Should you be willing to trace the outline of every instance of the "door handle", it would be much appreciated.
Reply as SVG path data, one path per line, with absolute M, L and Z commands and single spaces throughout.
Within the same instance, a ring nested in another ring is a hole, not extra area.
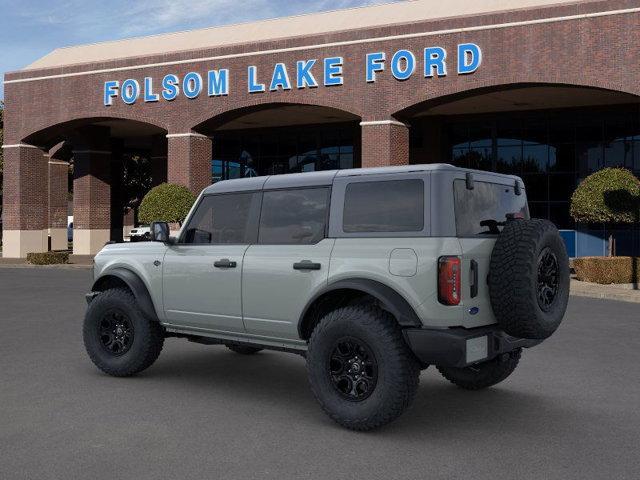
M 475 298 L 478 294 L 478 264 L 476 260 L 471 260 L 470 265 L 471 282 L 470 289 L 470 297 Z
M 237 265 L 235 261 L 231 261 L 227 258 L 226 258 L 214 262 L 214 267 L 219 268 L 236 268 Z
M 321 268 L 321 264 L 319 263 L 312 262 L 309 260 L 303 260 L 301 261 L 293 264 L 293 269 L 298 270 L 320 270 Z

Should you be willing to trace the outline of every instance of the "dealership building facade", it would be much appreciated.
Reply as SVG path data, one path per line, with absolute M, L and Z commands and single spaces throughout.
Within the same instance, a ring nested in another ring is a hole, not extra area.
M 167 182 L 185 185 L 195 192 L 220 179 L 330 169 L 444 162 L 466 167 L 517 174 L 525 180 L 532 216 L 549 218 L 573 237 L 566 237 L 570 248 L 580 230 L 569 217 L 569 198 L 580 179 L 605 166 L 622 166 L 640 173 L 640 8 L 635 0 L 508 0 L 448 1 L 418 0 L 54 50 L 25 69 L 5 75 L 4 191 L 3 196 L 3 257 L 24 257 L 27 253 L 66 248 L 68 164 L 73 163 L 74 254 L 94 254 L 108 241 L 122 238 L 122 157 L 131 153 L 150 158 L 153 184 Z M 637 231 L 622 237 L 637 243 Z

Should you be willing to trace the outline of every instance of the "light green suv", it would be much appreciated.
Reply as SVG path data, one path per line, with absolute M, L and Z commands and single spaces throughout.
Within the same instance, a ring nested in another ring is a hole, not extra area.
M 84 324 L 84 341 L 90 358 L 102 371 L 115 376 L 128 376 L 146 369 L 157 359 L 166 337 L 177 337 L 204 344 L 222 344 L 238 354 L 254 354 L 265 348 L 297 353 L 306 357 L 312 392 L 329 416 L 348 429 L 369 430 L 397 418 L 407 407 L 416 393 L 420 370 L 434 364 L 446 379 L 466 389 L 482 389 L 504 380 L 516 368 L 523 347 L 532 347 L 553 334 L 564 316 L 569 292 L 569 270 L 567 252 L 556 228 L 546 220 L 530 220 L 523 182 L 517 177 L 456 168 L 449 165 L 414 165 L 402 167 L 344 170 L 249 178 L 218 182 L 202 191 L 176 239 L 169 236 L 168 224 L 156 221 L 151 227 L 152 242 L 109 244 L 95 258 L 94 277 Z

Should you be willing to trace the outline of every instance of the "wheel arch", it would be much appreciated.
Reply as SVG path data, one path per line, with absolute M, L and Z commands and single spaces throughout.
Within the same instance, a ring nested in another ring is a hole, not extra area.
M 326 303 L 331 302 L 334 307 L 340 307 L 361 297 L 370 297 L 379 303 L 380 307 L 392 314 L 401 327 L 420 327 L 422 323 L 412 307 L 406 299 L 394 289 L 378 281 L 364 278 L 355 278 L 342 280 L 332 283 L 320 291 L 307 303 L 300 316 L 298 324 L 298 332 L 301 339 L 308 340 L 315 325 L 319 321 L 320 313 L 326 311 Z
M 151 320 L 158 321 L 158 316 L 150 294 L 143 280 L 134 272 L 125 268 L 118 267 L 109 271 L 94 281 L 92 288 L 92 292 L 101 292 L 110 288 L 125 287 L 131 291 L 143 313 Z

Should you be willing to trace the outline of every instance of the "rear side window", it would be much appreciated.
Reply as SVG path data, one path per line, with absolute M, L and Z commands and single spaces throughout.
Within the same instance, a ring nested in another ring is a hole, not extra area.
M 324 238 L 327 226 L 329 198 L 329 188 L 309 188 L 307 189 L 299 189 L 268 191 L 264 192 L 259 231 L 259 244 L 315 244 Z
M 405 180 L 376 181 L 368 182 L 356 182 L 348 184 L 346 188 L 343 219 L 343 231 L 347 233 L 374 232 L 418 232 L 423 230 L 425 202 L 424 197 L 424 182 L 420 179 L 409 179 Z
M 236 193 L 207 196 L 203 198 L 186 227 L 183 243 L 192 244 L 245 244 L 254 243 L 257 231 L 257 222 L 260 205 L 260 195 L 256 193 Z
M 457 236 L 495 235 L 499 234 L 507 219 L 507 214 L 517 214 L 528 220 L 529 212 L 524 192 L 520 195 L 515 195 L 515 188 L 512 186 L 476 181 L 472 190 L 466 188 L 466 182 L 462 180 L 454 180 L 455 211 Z

